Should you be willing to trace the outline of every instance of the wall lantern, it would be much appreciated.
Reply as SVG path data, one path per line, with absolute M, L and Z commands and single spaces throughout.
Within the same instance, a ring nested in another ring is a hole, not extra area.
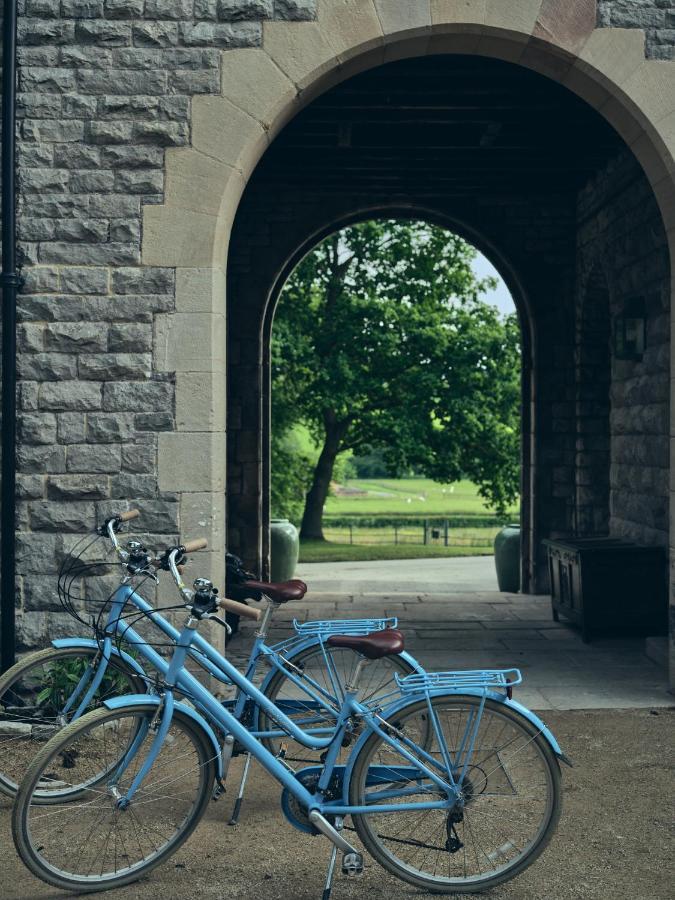
M 646 341 L 646 312 L 644 298 L 634 298 L 627 301 L 622 312 L 614 318 L 614 349 L 616 358 L 623 360 L 641 360 L 644 353 Z

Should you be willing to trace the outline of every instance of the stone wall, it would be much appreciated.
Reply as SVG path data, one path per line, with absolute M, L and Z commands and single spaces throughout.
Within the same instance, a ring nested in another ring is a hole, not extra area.
M 71 619 L 61 617 L 55 595 L 55 567 L 78 533 L 88 530 L 107 513 L 138 505 L 143 509 L 142 527 L 151 546 L 163 544 L 207 518 L 197 501 L 190 523 L 179 519 L 180 494 L 158 488 L 158 434 L 175 429 L 175 380 L 161 360 L 161 317 L 175 309 L 175 270 L 141 265 L 142 205 L 163 201 L 166 151 L 190 144 L 191 99 L 196 94 L 220 92 L 222 50 L 260 45 L 263 18 L 305 20 L 315 15 L 315 0 L 63 0 L 20 0 L 19 45 L 18 237 L 26 284 L 19 299 L 18 370 L 18 635 L 23 646 L 72 629 Z
M 647 320 L 646 349 L 642 360 L 618 360 L 612 353 L 609 428 L 601 395 L 588 399 L 581 416 L 582 428 L 577 437 L 577 467 L 581 475 L 582 501 L 595 491 L 595 508 L 599 512 L 597 485 L 609 461 L 609 530 L 613 534 L 649 544 L 667 545 L 669 528 L 669 472 L 670 276 L 667 240 L 652 190 L 634 159 L 628 153 L 616 159 L 587 185 L 578 198 L 578 241 L 577 304 L 580 308 L 588 298 L 589 282 L 600 272 L 606 284 L 610 319 L 620 314 L 630 298 L 641 297 L 645 299 Z M 585 373 L 601 390 L 609 385 L 609 374 L 591 370 Z M 596 357 L 595 361 L 607 365 L 608 358 Z
M 647 58 L 666 59 L 675 59 L 675 0 L 598 0 L 598 27 L 636 28 L 645 29 L 645 54 Z

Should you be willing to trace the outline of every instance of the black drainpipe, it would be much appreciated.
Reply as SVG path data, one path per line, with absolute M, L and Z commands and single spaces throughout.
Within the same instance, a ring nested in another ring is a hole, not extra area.
M 16 116 L 16 67 L 17 15 L 16 0 L 4 0 L 2 83 L 2 156 L 1 173 L 2 195 L 2 271 L 0 275 L 0 287 L 2 294 L 2 429 L 0 475 L 1 479 L 0 542 L 0 671 L 4 671 L 15 663 L 15 456 L 16 434 L 16 296 L 22 282 L 17 270 L 16 258 L 15 138 Z

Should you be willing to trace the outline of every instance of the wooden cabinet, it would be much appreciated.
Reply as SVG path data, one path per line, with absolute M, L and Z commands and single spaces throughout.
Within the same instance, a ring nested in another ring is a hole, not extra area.
M 594 636 L 621 632 L 633 635 L 650 635 L 665 634 L 667 630 L 667 556 L 664 548 L 642 546 L 620 539 L 606 538 L 544 540 L 548 553 L 553 619 L 558 622 L 560 614 L 581 627 L 583 641 L 588 641 Z

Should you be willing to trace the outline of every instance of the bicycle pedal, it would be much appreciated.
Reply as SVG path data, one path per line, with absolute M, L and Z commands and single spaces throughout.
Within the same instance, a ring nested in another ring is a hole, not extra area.
M 360 853 L 352 852 L 348 852 L 343 855 L 342 862 L 342 874 L 348 877 L 359 877 L 363 875 L 364 871 L 364 866 L 363 857 Z

